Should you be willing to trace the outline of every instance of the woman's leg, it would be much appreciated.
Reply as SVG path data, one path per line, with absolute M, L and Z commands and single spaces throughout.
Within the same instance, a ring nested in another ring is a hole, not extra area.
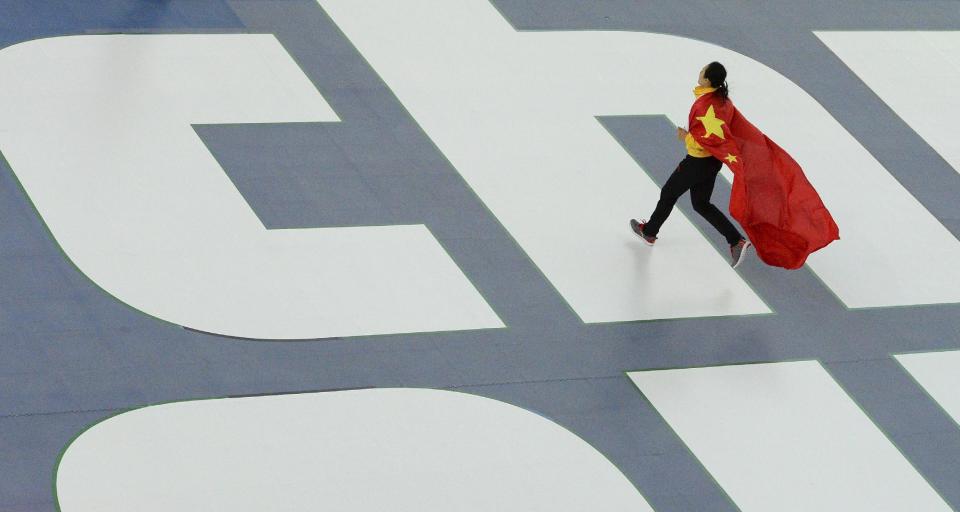
M 691 187 L 690 192 L 691 200 L 694 210 L 704 218 L 725 237 L 729 245 L 736 245 L 743 237 L 737 229 L 722 211 L 710 202 L 717 175 L 722 166 L 721 162 L 715 159 L 710 159 L 716 162 L 715 166 L 704 170 L 708 173 L 706 178 Z
M 695 166 L 694 160 L 699 160 L 688 155 L 678 166 L 668 179 L 661 191 L 660 198 L 654 211 L 649 220 L 643 227 L 643 234 L 655 237 L 662 225 L 670 214 L 677 200 L 697 182 L 698 176 L 691 168 Z

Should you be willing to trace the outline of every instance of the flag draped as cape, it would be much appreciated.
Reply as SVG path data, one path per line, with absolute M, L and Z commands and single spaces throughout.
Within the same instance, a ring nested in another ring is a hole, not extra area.
M 691 108 L 688 121 L 689 132 L 699 144 L 713 156 L 727 164 L 734 175 L 730 204 L 730 213 L 743 227 L 762 261 L 770 265 L 790 269 L 801 268 L 810 254 L 839 239 L 839 230 L 834 220 L 796 161 L 743 117 L 730 100 L 725 101 L 715 93 L 701 95 Z

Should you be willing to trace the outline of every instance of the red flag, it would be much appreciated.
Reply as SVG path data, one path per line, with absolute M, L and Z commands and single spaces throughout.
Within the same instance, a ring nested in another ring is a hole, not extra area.
M 743 117 L 729 99 L 725 101 L 713 92 L 701 96 L 692 106 L 689 116 L 689 131 L 697 142 L 714 157 L 726 163 L 734 175 L 730 204 L 730 213 L 743 227 L 762 261 L 770 265 L 791 269 L 801 268 L 810 254 L 839 239 L 838 227 L 816 191 L 808 181 L 799 165 L 788 154 Z

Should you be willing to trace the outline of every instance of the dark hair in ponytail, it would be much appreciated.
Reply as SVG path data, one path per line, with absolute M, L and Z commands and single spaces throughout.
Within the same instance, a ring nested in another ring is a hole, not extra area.
M 714 61 L 707 65 L 703 76 L 710 81 L 712 87 L 716 88 L 714 94 L 726 101 L 729 95 L 729 89 L 726 82 L 727 72 L 725 68 L 721 63 Z

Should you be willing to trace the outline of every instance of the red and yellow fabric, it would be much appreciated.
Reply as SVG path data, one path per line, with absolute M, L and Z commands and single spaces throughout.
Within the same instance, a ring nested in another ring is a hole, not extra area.
M 698 87 L 694 92 L 698 97 L 691 109 L 688 119 L 689 139 L 703 150 L 724 162 L 734 174 L 730 203 L 730 213 L 743 227 L 762 261 L 770 265 L 790 269 L 801 268 L 809 255 L 839 238 L 839 229 L 816 191 L 806 178 L 801 168 L 793 158 L 743 117 L 730 100 L 725 101 L 710 90 Z M 688 153 L 692 144 L 687 141 Z
M 710 157 L 711 153 L 703 148 L 696 140 L 691 133 L 687 133 L 684 141 L 685 143 L 688 155 L 698 158 Z M 706 94 L 714 92 L 717 89 L 710 87 L 703 87 L 699 86 L 694 89 L 694 95 L 698 98 Z

